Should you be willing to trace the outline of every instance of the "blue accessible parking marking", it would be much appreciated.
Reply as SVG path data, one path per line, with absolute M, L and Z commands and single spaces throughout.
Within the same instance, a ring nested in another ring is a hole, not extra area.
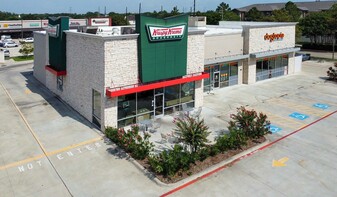
M 317 103 L 312 106 L 318 108 L 319 108 L 324 110 L 329 108 L 330 106 L 326 104 Z
M 273 134 L 274 133 L 278 132 L 282 130 L 281 128 L 274 125 L 270 125 L 269 128 L 269 132 L 270 130 Z
M 300 120 L 304 120 L 308 118 L 310 116 L 307 115 L 295 112 L 289 115 L 289 116 L 293 118 L 299 119 Z

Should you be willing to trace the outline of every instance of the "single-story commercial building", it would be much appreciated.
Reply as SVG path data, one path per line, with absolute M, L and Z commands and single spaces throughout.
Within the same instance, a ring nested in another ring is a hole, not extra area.
M 204 93 L 215 89 L 238 84 L 251 84 L 261 80 L 293 73 L 295 65 L 294 52 L 298 50 L 295 46 L 295 23 L 259 23 L 221 22 L 219 26 L 206 26 L 206 17 L 189 17 L 185 15 L 161 19 L 138 15 L 136 21 L 135 31 L 124 31 L 120 29 L 119 35 L 99 35 L 82 32 L 69 31 L 69 18 L 65 17 L 49 19 L 49 27 L 46 31 L 34 33 L 35 44 L 34 76 L 49 89 L 70 105 L 88 120 L 104 130 L 106 126 L 123 127 L 144 120 L 173 113 L 180 110 L 184 107 L 202 107 Z

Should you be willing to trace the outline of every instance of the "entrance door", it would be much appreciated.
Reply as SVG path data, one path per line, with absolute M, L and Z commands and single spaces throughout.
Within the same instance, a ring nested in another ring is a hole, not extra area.
M 164 94 L 157 94 L 155 95 L 154 104 L 154 115 L 157 116 L 162 116 L 164 113 Z
M 220 86 L 220 72 L 218 71 L 216 72 L 214 72 L 213 77 L 214 84 L 213 85 L 214 88 L 219 88 Z

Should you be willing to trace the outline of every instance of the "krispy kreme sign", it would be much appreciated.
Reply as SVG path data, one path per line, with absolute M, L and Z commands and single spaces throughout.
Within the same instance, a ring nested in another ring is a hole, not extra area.
M 157 26 L 147 25 L 148 33 L 148 34 L 150 41 L 155 41 L 174 40 L 179 40 L 183 38 L 185 29 L 185 24 L 181 25 L 178 25 L 169 27 Z
M 279 41 L 283 40 L 283 39 L 285 35 L 283 33 L 275 34 L 276 33 L 270 34 L 266 33 L 264 37 L 264 40 L 269 40 L 271 42 L 275 41 Z

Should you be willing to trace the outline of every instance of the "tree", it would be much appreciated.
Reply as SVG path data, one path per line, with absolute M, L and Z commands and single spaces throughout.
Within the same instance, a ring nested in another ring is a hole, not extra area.
M 180 14 L 178 9 L 176 5 L 175 8 L 174 6 L 171 12 L 171 14 L 172 16 Z
M 207 24 L 210 25 L 218 25 L 220 20 L 221 20 L 221 16 L 220 13 L 213 11 L 208 11 L 205 13 L 203 13 L 201 14 L 207 17 Z
M 175 130 L 179 136 L 180 141 L 187 147 L 189 147 L 189 149 L 192 153 L 196 153 L 200 148 L 205 146 L 208 141 L 207 138 L 210 133 L 209 131 L 208 133 L 208 128 L 205 124 L 203 118 L 202 120 L 196 119 L 193 118 L 188 115 L 187 115 L 183 118 L 177 118 L 175 122 L 176 126 Z
M 271 21 L 278 22 L 289 22 L 293 19 L 292 18 L 289 14 L 285 9 L 281 9 L 279 10 L 275 10 L 272 12 L 272 16 L 271 16 L 273 20 Z
M 261 21 L 263 18 L 263 14 L 259 11 L 258 11 L 256 7 L 251 8 L 247 13 L 246 18 L 247 21 Z
M 22 44 L 22 48 L 19 50 L 19 54 L 20 52 L 23 56 L 27 57 L 29 55 L 33 53 L 34 49 L 32 44 L 24 43 L 26 44 Z
M 328 17 L 327 13 L 321 12 L 315 12 L 317 13 L 312 13 L 300 21 L 300 27 L 301 25 L 303 35 L 309 37 L 312 44 L 313 42 L 316 44 L 321 43 L 322 41 L 321 37 L 326 35 L 329 31 L 328 21 Z
M 301 12 L 296 5 L 295 3 L 294 5 L 294 3 L 290 1 L 286 3 L 285 6 L 285 11 L 287 11 L 291 18 L 292 23 L 293 22 L 295 22 L 299 21 L 301 14 Z
M 223 2 L 221 3 L 220 4 L 216 9 L 216 11 L 222 13 L 220 12 L 224 11 L 222 12 L 231 11 L 231 7 L 230 9 L 229 4 L 227 4 Z

